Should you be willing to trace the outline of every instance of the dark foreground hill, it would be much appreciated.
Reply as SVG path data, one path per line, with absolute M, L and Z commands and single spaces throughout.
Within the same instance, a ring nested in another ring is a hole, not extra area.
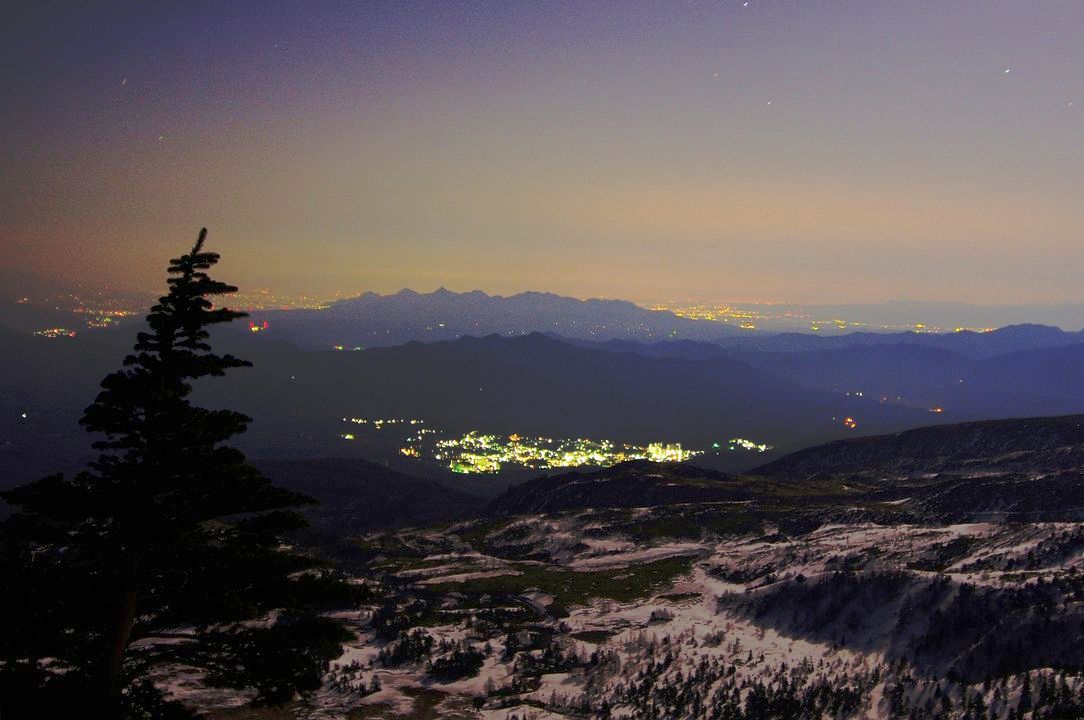
M 536 513 L 557 513 L 573 509 L 596 508 L 627 508 L 742 499 L 752 496 L 749 487 L 739 479 L 720 472 L 705 470 L 684 464 L 662 464 L 640 461 L 625 463 L 599 471 L 576 471 L 536 479 L 512 488 L 489 504 L 486 513 L 500 516 Z
M 505 684 L 476 701 L 485 710 L 545 711 L 555 717 L 609 717 L 614 707 L 635 718 L 864 718 L 950 720 L 1084 717 L 1084 650 L 1078 640 L 1084 623 L 1084 497 L 1082 415 L 940 426 L 810 448 L 763 467 L 758 475 L 726 475 L 687 465 L 634 463 L 534 480 L 508 491 L 488 506 L 488 517 L 435 527 L 400 530 L 365 540 L 371 568 L 397 595 L 374 617 L 371 630 L 391 640 L 384 656 L 397 665 L 396 682 L 426 683 L 426 668 L 437 666 L 442 649 L 420 645 L 421 632 L 477 633 L 475 667 L 499 668 Z
M 703 515 L 707 506 L 714 505 L 717 516 L 776 517 L 803 527 L 827 522 L 831 518 L 936 522 L 1000 519 L 1060 520 L 1084 517 L 1084 415 L 934 426 L 883 436 L 839 441 L 799 451 L 742 475 L 728 475 L 683 464 L 627 463 L 600 471 L 572 472 L 531 481 L 510 489 L 490 504 L 486 512 L 499 516 L 591 509 L 697 506 L 696 511 L 666 511 L 675 518 L 684 516 L 694 535 L 699 523 L 714 527 L 720 519 Z
M 944 522 L 1001 520 L 1019 521 L 1032 520 L 1058 521 L 1084 519 L 1084 416 L 992 421 L 923 428 L 887 436 L 836 442 L 795 453 L 752 471 L 763 476 L 800 484 L 811 479 L 854 487 L 870 487 L 869 498 L 894 502 L 893 509 L 913 514 L 917 520 Z
M 685 463 L 659 463 L 647 461 L 633 461 L 598 470 L 576 470 L 554 476 L 542 477 L 511 487 L 487 505 L 482 514 L 498 517 L 531 514 L 557 514 L 569 511 L 594 510 L 638 510 L 651 508 L 655 513 L 664 512 L 678 525 L 684 525 L 682 533 L 699 536 L 702 521 L 708 528 L 714 524 L 713 515 L 754 515 L 767 508 L 773 513 L 793 511 L 802 514 L 814 507 L 833 508 L 842 507 L 876 488 L 864 486 L 848 486 L 831 479 L 815 477 L 798 482 L 747 475 L 733 475 Z
M 861 473 L 901 481 L 945 473 L 975 472 L 979 467 L 1005 472 L 1044 473 L 1084 466 L 1084 415 L 986 421 L 927 427 L 881 436 L 841 440 L 799 451 L 752 470 L 751 474 L 773 477 L 798 478 L 820 473 L 844 474 Z
M 306 494 L 318 500 L 319 504 L 306 510 L 313 532 L 324 538 L 344 538 L 374 530 L 431 523 L 466 517 L 482 505 L 482 501 L 474 496 L 429 480 L 410 476 L 364 460 L 324 458 L 319 459 L 263 460 L 255 462 L 272 482 L 281 487 Z
M 485 503 L 484 499 L 462 488 L 405 473 L 358 458 L 293 458 L 289 459 L 258 459 L 253 462 L 275 485 L 311 496 L 318 504 L 305 507 L 303 512 L 309 526 L 294 535 L 297 542 L 314 548 L 344 568 L 355 568 L 360 558 L 368 555 L 359 549 L 359 538 L 372 532 L 461 521 L 477 516 Z

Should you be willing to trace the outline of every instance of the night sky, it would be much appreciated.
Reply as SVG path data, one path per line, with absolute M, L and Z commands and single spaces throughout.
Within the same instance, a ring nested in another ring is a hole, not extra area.
M 432 289 L 547 290 L 583 297 L 825 302 L 906 299 L 1012 303 L 1084 299 L 1084 2 L 809 1 L 412 3 L 408 2 L 26 2 L 7 8 L 0 32 L 0 221 L 6 265 L 136 287 L 158 286 L 164 264 L 207 225 L 225 277 L 244 286 L 293 291 Z

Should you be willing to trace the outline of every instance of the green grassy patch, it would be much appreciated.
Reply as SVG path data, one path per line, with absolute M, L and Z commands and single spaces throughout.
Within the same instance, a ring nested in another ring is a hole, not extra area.
M 699 511 L 684 508 L 679 512 L 667 508 L 618 529 L 639 540 L 653 540 L 662 538 L 685 539 L 695 539 L 700 537 L 703 530 L 722 535 L 742 535 L 759 531 L 762 525 L 761 520 L 744 506 L 730 506 L 730 507 Z
M 291 702 L 281 707 L 253 706 L 249 705 L 213 712 L 207 716 L 213 720 L 294 720 L 297 709 L 297 702 Z
M 488 545 L 485 538 L 509 526 L 510 520 L 502 518 L 492 518 L 474 522 L 470 526 L 454 533 L 461 539 L 469 544 L 480 552 L 486 552 Z
M 350 720 L 371 720 L 396 718 L 402 720 L 477 720 L 478 714 L 472 709 L 469 699 L 430 688 L 418 687 L 404 687 L 401 692 L 413 702 L 409 714 L 394 713 L 394 707 L 387 703 L 358 707 L 350 711 L 346 717 Z
M 694 558 L 682 557 L 665 559 L 624 568 L 614 568 L 590 572 L 577 572 L 552 566 L 520 564 L 515 568 L 523 574 L 481 578 L 462 583 L 442 583 L 429 586 L 431 590 L 448 592 L 455 591 L 474 594 L 495 593 L 520 594 L 531 588 L 553 595 L 557 613 L 562 607 L 585 604 L 593 598 L 606 598 L 621 602 L 647 596 L 690 569 Z

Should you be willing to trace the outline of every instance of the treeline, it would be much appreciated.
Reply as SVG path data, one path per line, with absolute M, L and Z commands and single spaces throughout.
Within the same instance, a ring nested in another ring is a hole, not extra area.
M 903 659 L 928 676 L 941 676 L 964 683 L 984 682 L 987 678 L 1018 674 L 1034 668 L 1051 668 L 1073 673 L 1084 672 L 1084 647 L 1077 640 L 1084 635 L 1084 576 L 1069 573 L 1010 587 L 993 587 L 954 582 L 944 575 L 932 576 L 892 570 L 868 572 L 838 571 L 812 581 L 796 579 L 781 582 L 759 593 L 720 596 L 719 609 L 733 612 L 789 635 L 856 650 L 882 650 L 892 659 Z M 893 618 L 887 639 L 884 635 L 886 613 Z

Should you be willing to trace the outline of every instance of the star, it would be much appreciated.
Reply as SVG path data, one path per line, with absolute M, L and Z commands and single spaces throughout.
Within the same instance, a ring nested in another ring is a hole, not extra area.
M 1008 74 L 1011 72 L 1011 68 L 1007 68 L 1004 70 L 1004 74 Z

